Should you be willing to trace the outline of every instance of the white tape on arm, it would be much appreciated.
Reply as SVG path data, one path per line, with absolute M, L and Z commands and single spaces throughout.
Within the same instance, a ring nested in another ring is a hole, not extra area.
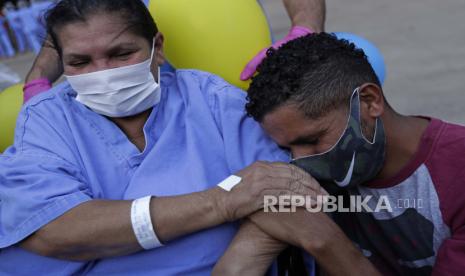
M 163 246 L 163 245 L 159 240 L 155 233 L 151 219 L 150 210 L 150 205 L 151 195 L 143 198 L 137 199 L 132 202 L 131 211 L 131 217 L 132 227 L 134 231 L 136 237 L 141 247 L 147 250 Z
M 242 178 L 238 176 L 234 175 L 231 175 L 220 183 L 217 185 L 228 192 L 241 182 Z

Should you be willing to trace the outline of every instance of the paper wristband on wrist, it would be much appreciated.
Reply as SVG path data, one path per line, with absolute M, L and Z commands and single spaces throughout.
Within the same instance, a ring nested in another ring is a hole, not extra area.
M 158 238 L 153 228 L 150 212 L 150 204 L 151 196 L 147 196 L 139 199 L 133 200 L 131 208 L 131 221 L 133 230 L 138 241 L 141 247 L 147 250 L 163 246 L 163 245 Z

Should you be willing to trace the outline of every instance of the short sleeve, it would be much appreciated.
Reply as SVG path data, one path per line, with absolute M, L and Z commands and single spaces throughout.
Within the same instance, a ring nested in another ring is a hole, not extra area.
M 0 248 L 5 248 L 15 244 L 22 240 L 75 206 L 91 199 L 92 196 L 81 170 L 70 158 L 73 154 L 66 141 L 66 127 L 61 118 L 60 110 L 55 108 L 53 104 L 35 101 L 36 106 L 29 105 L 22 110 L 17 123 L 14 146 L 8 148 L 4 154 L 0 156 Z
M 447 195 L 441 203 L 442 205 L 443 216 L 451 231 L 451 236 L 443 241 L 438 251 L 432 275 L 462 275 L 465 270 L 465 197 L 463 196 L 465 191 L 465 171 L 461 170 L 455 179 L 452 183 L 447 183 Z
M 458 230 L 449 238 L 444 241 L 439 249 L 437 258 L 434 266 L 432 275 L 442 276 L 443 275 L 462 275 L 465 270 L 465 226 L 462 226 L 462 228 Z
M 247 115 L 245 108 L 247 102 L 246 97 L 246 93 L 240 89 L 227 83 L 218 77 L 212 75 L 211 80 L 215 85 L 211 86 L 209 93 L 210 97 L 209 101 L 224 141 L 226 157 L 231 171 L 234 172 L 240 170 L 256 161 L 285 162 L 289 162 L 289 154 L 285 151 L 279 148 L 275 142 L 264 132 L 259 123 Z

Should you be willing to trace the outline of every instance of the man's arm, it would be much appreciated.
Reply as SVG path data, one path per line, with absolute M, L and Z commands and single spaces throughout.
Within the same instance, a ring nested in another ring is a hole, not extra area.
M 293 26 L 302 26 L 310 29 L 316 32 L 320 32 L 324 31 L 324 26 L 325 22 L 326 12 L 325 0 L 283 0 L 285 7 L 290 18 Z
M 26 83 L 42 78 L 46 78 L 51 83 L 55 82 L 63 73 L 63 67 L 57 51 L 50 40 L 52 38 L 47 37 L 42 48 L 40 52 L 36 58 L 31 69 L 26 77 Z
M 262 208 L 264 196 L 284 194 L 293 195 L 307 195 L 316 196 L 325 193 L 318 184 L 307 177 L 306 173 L 295 167 L 282 163 L 274 163 L 258 162 L 237 173 L 243 180 L 229 192 L 217 187 L 206 191 L 181 196 L 152 198 L 150 207 L 153 226 L 156 233 L 161 242 L 168 242 L 178 237 L 234 220 L 240 219 Z M 133 232 L 130 216 L 131 201 L 113 201 L 91 200 L 77 206 L 43 227 L 30 236 L 20 244 L 23 248 L 46 256 L 70 260 L 84 261 L 130 254 L 141 250 Z
M 451 232 L 449 237 L 443 241 L 437 252 L 437 256 L 433 267 L 432 276 L 451 275 L 461 275 L 465 269 L 465 198 L 463 195 L 465 191 L 465 171 L 463 170 L 453 176 L 454 181 L 443 182 L 442 189 L 435 188 L 439 191 L 447 191 L 439 194 L 442 216 L 446 224 L 449 228 Z M 452 132 L 448 134 L 450 140 L 441 142 L 449 145 L 463 143 L 463 138 L 457 139 L 462 134 L 451 134 Z M 450 164 L 456 162 L 451 159 L 445 164 Z M 449 170 L 443 170 L 444 173 L 450 174 Z
M 267 270 L 272 262 L 283 249 L 288 244 L 302 248 L 315 258 L 326 274 L 331 275 L 381 275 L 374 266 L 360 252 L 330 218 L 325 213 L 310 213 L 300 208 L 294 213 L 265 213 L 261 211 L 254 214 L 243 224 L 226 252 L 214 268 L 214 275 L 263 275 Z
M 50 40 L 50 35 L 46 40 L 34 62 L 31 69 L 26 77 L 26 82 L 23 88 L 24 93 L 23 96 L 23 103 L 27 103 L 31 98 L 35 96 L 51 89 L 54 82 L 58 80 L 63 73 L 63 67 L 57 51 L 53 46 Z
M 287 247 L 287 244 L 275 239 L 266 233 L 264 232 L 253 223 L 246 219 L 241 226 L 239 232 L 238 232 L 225 253 L 215 266 L 212 275 L 231 276 L 239 275 L 260 276 L 264 275 L 278 255 L 282 251 Z
M 260 229 L 275 238 L 282 241 L 304 249 L 315 258 L 317 262 L 328 275 L 381 275 L 366 257 L 364 257 L 361 253 L 346 236 L 340 228 L 333 222 L 329 216 L 321 212 L 309 212 L 302 208 L 298 208 L 296 212 L 292 213 L 270 213 L 258 212 L 249 217 Z

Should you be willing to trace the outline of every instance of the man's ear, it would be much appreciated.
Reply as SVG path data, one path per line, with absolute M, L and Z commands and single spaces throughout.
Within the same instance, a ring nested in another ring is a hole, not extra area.
M 360 86 L 359 92 L 360 96 L 360 104 L 361 114 L 362 118 L 366 120 L 372 118 L 370 119 L 374 119 L 380 117 L 384 114 L 385 108 L 385 101 L 382 90 L 378 85 L 371 83 L 367 83 Z
M 165 59 L 163 51 L 164 36 L 163 35 L 161 32 L 158 32 L 155 37 L 155 51 L 154 58 L 156 62 L 157 66 L 161 66 L 165 63 Z

